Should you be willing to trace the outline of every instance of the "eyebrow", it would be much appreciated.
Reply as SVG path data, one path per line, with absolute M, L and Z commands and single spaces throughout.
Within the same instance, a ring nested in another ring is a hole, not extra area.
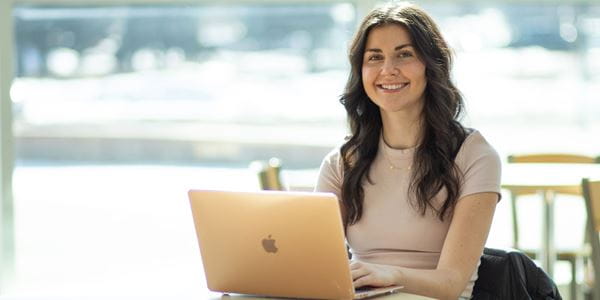
M 398 46 L 394 48 L 394 52 L 395 51 L 401 50 L 401 49 L 409 46 L 412 47 L 412 44 L 410 43 L 406 43 L 408 44 L 403 44 Z M 375 48 L 369 48 L 364 51 L 366 52 L 374 52 L 381 53 L 382 51 L 381 49 Z

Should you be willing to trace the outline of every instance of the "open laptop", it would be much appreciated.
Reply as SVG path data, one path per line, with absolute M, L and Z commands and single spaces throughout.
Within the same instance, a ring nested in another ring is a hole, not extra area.
M 274 191 L 246 192 L 197 190 L 189 190 L 189 197 L 208 287 L 211 291 L 278 297 L 334 299 L 357 299 L 397 292 L 401 287 L 381 288 L 358 292 L 353 289 L 339 205 L 335 195 L 326 193 L 288 192 Z

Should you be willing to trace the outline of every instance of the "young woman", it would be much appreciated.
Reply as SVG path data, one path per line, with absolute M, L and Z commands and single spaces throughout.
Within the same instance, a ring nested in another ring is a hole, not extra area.
M 402 285 L 407 292 L 442 299 L 470 299 L 480 259 L 500 194 L 500 161 L 498 155 L 478 131 L 463 127 L 458 120 L 463 104 L 461 95 L 450 79 L 451 52 L 434 22 L 423 10 L 411 4 L 395 2 L 376 8 L 365 17 L 352 42 L 349 55 L 351 70 L 341 102 L 346 109 L 351 133 L 342 146 L 334 149 L 322 162 L 316 191 L 335 193 L 340 200 L 347 238 L 353 257 L 351 268 L 355 287 Z

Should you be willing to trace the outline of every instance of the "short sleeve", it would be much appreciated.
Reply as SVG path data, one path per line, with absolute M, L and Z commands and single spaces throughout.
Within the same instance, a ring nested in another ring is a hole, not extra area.
M 340 159 L 340 152 L 339 148 L 336 148 L 327 155 L 323 160 L 320 167 L 317 183 L 315 188 L 315 192 L 327 192 L 334 193 L 339 200 L 341 200 L 341 190 L 343 177 L 342 172 L 342 165 Z
M 463 174 L 463 182 L 460 193 L 459 200 L 469 195 L 484 192 L 493 192 L 498 194 L 500 200 L 501 196 L 500 182 L 501 180 L 501 161 L 499 155 L 495 150 L 478 131 L 474 131 L 466 139 L 457 156 L 456 161 L 457 165 Z

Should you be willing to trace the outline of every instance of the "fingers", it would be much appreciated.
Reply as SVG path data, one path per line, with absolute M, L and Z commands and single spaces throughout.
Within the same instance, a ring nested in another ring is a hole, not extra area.
M 351 274 L 353 279 L 353 283 L 355 288 L 366 286 L 389 286 L 394 284 L 393 275 L 391 271 L 383 266 L 361 262 L 355 261 L 350 263 Z
M 354 288 L 359 288 L 365 286 L 375 286 L 377 285 L 372 282 L 373 281 L 373 277 L 371 274 L 367 274 L 369 275 L 366 275 L 354 280 L 353 283 Z
M 361 268 L 364 265 L 359 261 L 351 261 L 350 264 L 350 269 L 353 270 Z
M 363 277 L 369 274 L 370 272 L 368 269 L 364 268 L 361 268 L 357 269 L 351 270 L 351 274 L 354 281 L 355 280 L 359 278 Z
M 362 263 L 358 261 L 351 261 L 350 266 L 350 268 L 353 280 L 354 279 L 356 279 L 365 275 L 369 272 L 365 265 Z
M 370 269 L 365 265 L 356 261 L 351 263 L 350 268 L 354 287 L 357 288 L 365 286 L 371 285 L 372 279 L 373 277 Z

